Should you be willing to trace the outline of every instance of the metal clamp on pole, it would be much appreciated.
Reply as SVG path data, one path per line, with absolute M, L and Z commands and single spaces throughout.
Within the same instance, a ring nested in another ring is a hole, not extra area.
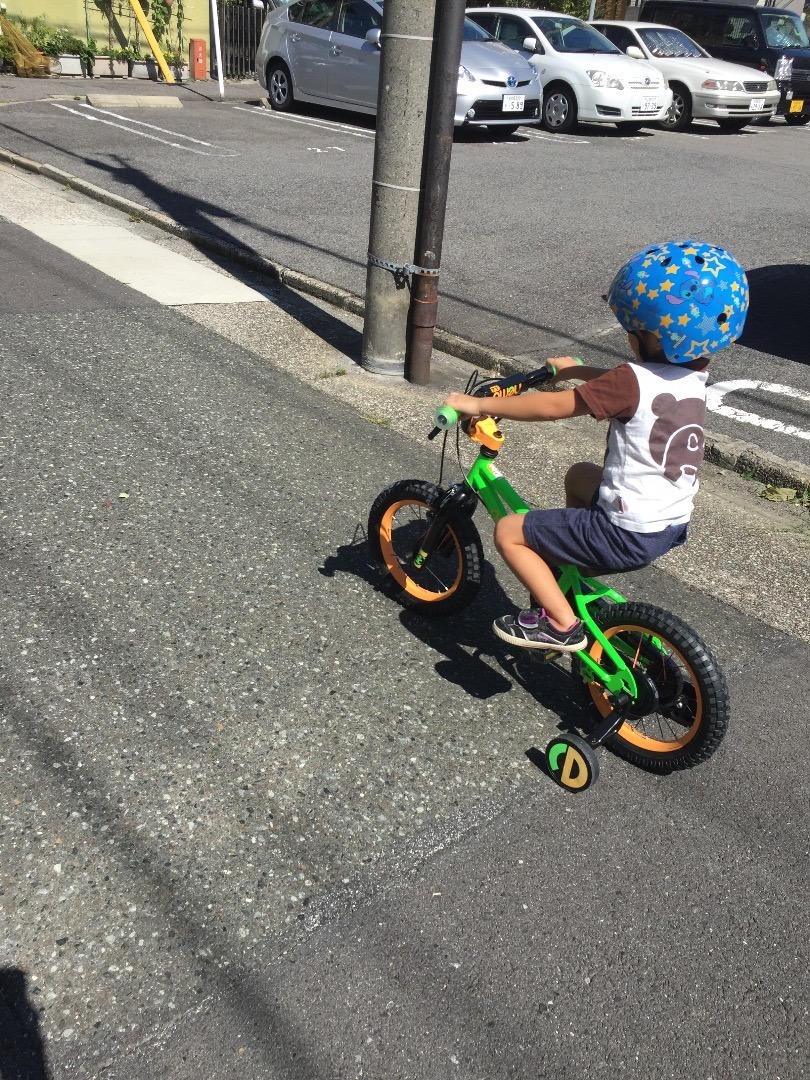
M 410 276 L 415 274 L 425 276 L 439 276 L 439 268 L 426 268 L 411 264 L 397 264 L 380 259 L 368 253 L 368 263 L 392 273 L 394 277 L 396 288 L 401 289 L 407 286 L 410 287 Z

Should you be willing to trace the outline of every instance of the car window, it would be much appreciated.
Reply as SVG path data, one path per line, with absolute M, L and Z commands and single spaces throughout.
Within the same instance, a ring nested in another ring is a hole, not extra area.
M 700 57 L 706 55 L 704 51 L 682 31 L 668 28 L 656 29 L 645 28 L 638 31 L 639 36 L 651 54 L 659 58 L 669 58 Z
M 799 17 L 792 15 L 777 15 L 763 11 L 760 16 L 767 44 L 772 47 L 779 48 L 806 48 L 810 46 L 810 41 L 805 27 Z
M 337 20 L 336 28 L 338 33 L 358 38 L 364 38 L 369 30 L 382 27 L 382 16 L 362 0 L 343 0 Z
M 623 52 L 626 52 L 627 48 L 638 43 L 632 32 L 627 27 L 623 27 L 611 25 L 597 25 L 596 28 Z
M 468 41 L 481 41 L 492 40 L 492 34 L 481 26 L 466 16 L 464 20 L 463 40 Z
M 755 50 L 758 46 L 757 30 L 754 20 L 750 17 L 743 15 L 736 15 L 727 19 L 722 32 L 722 36 L 714 44 L 749 48 Z
M 303 14 L 306 4 L 305 0 L 300 0 L 300 2 L 291 4 L 287 11 L 287 19 L 292 22 L 301 22 Z
M 295 19 L 303 24 L 318 28 L 325 28 L 331 22 L 337 6 L 337 0 L 306 0 L 300 19 Z
M 524 38 L 536 35 L 531 29 L 523 20 L 510 16 L 501 16 L 500 25 L 497 36 L 503 43 L 514 49 L 521 49 Z
M 600 33 L 578 19 L 564 16 L 557 17 L 539 16 L 532 20 L 545 36 L 555 51 L 562 53 L 619 53 L 618 49 Z
M 470 19 L 484 29 L 491 35 L 495 34 L 499 16 L 492 14 L 485 14 L 477 13 Z

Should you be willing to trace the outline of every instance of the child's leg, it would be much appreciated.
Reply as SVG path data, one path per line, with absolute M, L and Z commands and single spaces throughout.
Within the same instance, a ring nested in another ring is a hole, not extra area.
M 579 462 L 570 467 L 566 475 L 564 481 L 567 508 L 589 508 L 601 482 L 603 474 L 603 467 L 589 462 Z
M 497 522 L 494 537 L 497 549 L 512 572 L 544 609 L 553 626 L 565 631 L 577 622 L 577 617 L 561 590 L 551 569 L 541 556 L 526 544 L 523 529 L 524 514 L 510 514 Z

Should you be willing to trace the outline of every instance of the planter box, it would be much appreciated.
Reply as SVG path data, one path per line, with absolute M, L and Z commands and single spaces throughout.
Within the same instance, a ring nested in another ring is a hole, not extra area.
M 127 61 L 122 61 L 116 60 L 108 56 L 99 56 L 94 59 L 92 70 L 93 77 L 116 77 L 123 78 L 128 77 L 129 72 Z
M 58 61 L 61 67 L 61 75 L 66 76 L 88 76 L 88 67 L 79 55 L 66 54 L 59 54 Z
M 130 77 L 135 78 L 157 80 L 158 76 L 158 68 L 155 60 L 135 60 L 130 63 Z

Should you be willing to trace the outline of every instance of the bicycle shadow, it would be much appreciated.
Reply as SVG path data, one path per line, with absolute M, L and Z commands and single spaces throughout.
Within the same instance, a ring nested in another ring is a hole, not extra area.
M 368 583 L 375 592 L 388 598 L 400 608 L 399 621 L 408 632 L 442 657 L 433 666 L 439 676 L 478 700 L 485 700 L 514 690 L 516 683 L 529 693 L 543 710 L 557 718 L 555 729 L 570 732 L 587 730 L 591 723 L 578 681 L 571 673 L 567 661 L 551 662 L 533 653 L 516 655 L 491 630 L 493 619 L 517 609 L 515 603 L 501 586 L 492 567 L 486 562 L 482 588 L 471 607 L 448 617 L 428 618 L 400 604 L 393 581 L 379 574 L 371 556 L 364 527 L 358 522 L 351 540 L 326 558 L 318 572 L 327 577 L 334 577 L 336 573 L 349 573 Z

